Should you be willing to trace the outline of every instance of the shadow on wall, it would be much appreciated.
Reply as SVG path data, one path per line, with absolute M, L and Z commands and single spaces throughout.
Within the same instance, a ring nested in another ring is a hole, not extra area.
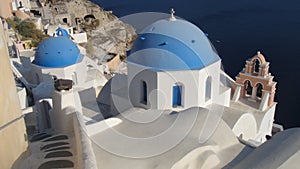
M 103 87 L 99 94 L 98 95 L 96 99 L 99 106 L 99 109 L 104 119 L 117 116 L 120 113 L 118 112 L 113 112 L 112 106 L 111 103 L 111 99 L 112 83 L 112 79 L 110 79 Z
M 235 157 L 237 158 L 235 158 L 225 166 L 224 165 L 223 169 L 230 169 L 234 167 L 234 166 L 240 162 L 251 153 L 254 149 L 250 147 L 246 146 L 242 149 L 242 151 Z
M 26 151 L 21 154 L 18 158 L 18 160 L 17 158 L 11 168 L 12 169 L 19 169 L 23 167 L 20 166 L 24 160 L 25 159 L 29 157 L 30 155 L 30 153 L 28 149 Z

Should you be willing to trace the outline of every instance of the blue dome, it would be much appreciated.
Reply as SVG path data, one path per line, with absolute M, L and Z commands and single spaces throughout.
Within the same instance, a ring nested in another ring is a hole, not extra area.
M 60 27 L 57 29 L 56 30 L 56 34 L 57 36 L 61 36 L 69 38 L 69 34 L 68 31 Z
M 40 66 L 54 68 L 60 67 L 64 67 L 77 63 L 82 60 L 82 56 L 77 46 L 74 42 L 67 38 L 62 36 L 57 36 L 59 37 L 51 37 L 44 40 L 40 43 L 37 49 L 33 63 Z
M 201 69 L 211 64 L 220 60 L 219 56 L 215 51 L 207 37 L 200 29 L 191 23 L 184 20 L 178 19 L 171 21 L 167 19 L 159 20 L 148 26 L 140 33 L 133 46 L 127 59 L 129 63 L 141 65 L 147 67 L 151 69 L 160 70 L 190 70 Z

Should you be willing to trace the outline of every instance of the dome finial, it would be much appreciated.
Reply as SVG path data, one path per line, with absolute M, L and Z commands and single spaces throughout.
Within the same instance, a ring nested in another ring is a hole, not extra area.
M 259 51 L 257 51 L 257 55 L 260 55 L 262 53 Z
M 170 13 L 171 15 L 169 19 L 171 21 L 175 21 L 176 19 L 174 15 L 175 13 L 175 11 L 172 7 Z

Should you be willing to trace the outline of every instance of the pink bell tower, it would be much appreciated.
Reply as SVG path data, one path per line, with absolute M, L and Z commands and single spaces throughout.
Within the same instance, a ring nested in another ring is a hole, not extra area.
M 256 55 L 251 58 L 247 60 L 244 68 L 236 77 L 236 87 L 235 92 L 233 97 L 233 101 L 237 101 L 242 98 L 252 102 L 259 102 L 259 110 L 263 111 L 267 108 L 272 106 L 274 103 L 274 99 L 276 88 L 276 82 L 273 81 L 274 76 L 269 73 L 269 67 L 270 63 L 266 61 L 264 56 L 258 51 Z

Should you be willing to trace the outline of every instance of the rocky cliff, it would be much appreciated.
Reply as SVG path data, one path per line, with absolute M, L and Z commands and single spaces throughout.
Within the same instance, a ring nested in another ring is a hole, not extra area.
M 63 18 L 67 16 L 71 19 L 67 23 L 75 27 L 78 32 L 83 31 L 87 32 L 88 36 L 88 42 L 85 46 L 87 50 L 88 55 L 93 59 L 97 59 L 101 62 L 105 57 L 108 53 L 119 54 L 122 56 L 124 56 L 126 52 L 131 45 L 136 36 L 135 29 L 131 26 L 121 21 L 114 15 L 110 11 L 106 11 L 102 8 L 95 4 L 87 0 L 71 0 L 63 1 L 57 0 L 51 2 L 52 13 L 54 13 L 54 18 L 58 16 Z

